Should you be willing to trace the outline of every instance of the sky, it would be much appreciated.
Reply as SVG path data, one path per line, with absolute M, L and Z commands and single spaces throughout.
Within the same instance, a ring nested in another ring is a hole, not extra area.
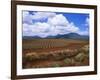
M 45 12 L 33 11 L 23 11 L 22 14 L 22 18 L 23 32 L 23 36 L 37 36 L 43 38 L 50 36 L 62 35 L 70 33 L 76 33 L 82 35 L 89 35 L 89 14 L 81 13 L 69 13 L 65 12 L 67 13 L 59 12 L 47 12 L 43 11 Z

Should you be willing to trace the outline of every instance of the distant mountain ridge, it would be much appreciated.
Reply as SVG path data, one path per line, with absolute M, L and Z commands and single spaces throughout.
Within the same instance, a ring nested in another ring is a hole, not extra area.
M 50 36 L 44 38 L 48 39 L 83 39 L 88 40 L 89 38 L 89 36 L 85 35 L 80 35 L 76 33 L 71 33 L 67 34 L 61 35 L 60 34 L 55 36 Z M 23 36 L 23 39 L 45 39 L 38 36 Z

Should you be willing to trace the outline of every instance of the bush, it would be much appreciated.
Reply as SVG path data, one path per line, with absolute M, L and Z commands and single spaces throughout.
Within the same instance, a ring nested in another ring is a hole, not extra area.
M 81 62 L 85 59 L 85 54 L 83 53 L 79 53 L 79 54 L 75 56 L 75 60 Z
M 67 65 L 72 63 L 72 60 L 70 58 L 66 58 L 65 60 L 64 58 L 64 63 L 67 64 Z
M 85 53 L 86 54 L 90 53 L 89 52 L 89 45 L 85 45 L 85 46 L 81 48 L 81 52 Z
M 52 67 L 60 67 L 60 64 L 56 63 L 52 64 Z
M 28 61 L 32 61 L 40 58 L 39 57 L 37 54 L 38 53 L 27 53 L 24 57 L 25 60 Z

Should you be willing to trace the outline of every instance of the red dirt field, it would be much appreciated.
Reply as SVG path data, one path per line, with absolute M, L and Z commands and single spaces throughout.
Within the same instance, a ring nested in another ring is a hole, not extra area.
M 34 42 L 34 40 L 33 41 L 26 41 L 26 44 L 25 41 L 23 42 L 23 68 L 48 68 L 48 67 L 68 67 L 68 66 L 86 66 L 89 65 L 89 44 L 88 41 L 78 41 L 78 40 L 73 40 L 71 41 L 71 40 L 66 40 L 65 42 L 64 40 L 61 40 L 57 42 L 56 44 L 53 44 L 55 41 L 53 40 L 53 43 L 52 43 L 52 40 L 48 41 L 48 40 L 45 40 L 45 44 L 43 44 L 43 42 L 41 40 L 39 40 L 39 44 L 38 44 L 39 46 L 36 45 L 38 43 L 38 41 L 36 41 Z M 60 44 L 64 42 L 65 43 L 64 46 L 62 45 L 60 47 L 59 42 Z M 42 49 L 41 46 L 45 45 L 44 46 L 49 46 L 45 48 L 43 47 Z M 51 44 L 52 43 L 52 45 L 50 45 L 50 46 L 46 45 L 46 43 L 48 44 L 49 41 L 49 44 Z M 56 44 L 58 45 L 56 47 L 52 47 L 52 46 L 55 46 Z M 28 48 L 26 48 L 28 46 Z M 37 48 L 35 46 L 37 46 Z M 41 44 L 42 43 L 42 45 Z M 36 44 L 34 45 L 34 44 Z M 41 41 L 41 42 L 40 41 Z M 36 42 L 36 43 L 35 42 Z M 34 44 L 33 44 L 34 43 Z M 30 44 L 31 44 L 31 45 Z M 29 45 L 30 45 L 30 46 Z

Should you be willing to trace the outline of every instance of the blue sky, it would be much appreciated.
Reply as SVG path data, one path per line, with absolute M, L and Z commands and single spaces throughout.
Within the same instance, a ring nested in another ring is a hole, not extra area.
M 64 13 L 60 12 L 62 13 L 58 12 L 47 12 L 31 11 L 23 11 L 22 15 L 23 15 L 22 23 L 23 25 L 23 36 L 38 36 L 44 38 L 48 36 L 55 36 L 59 34 L 61 35 L 71 33 L 77 33 L 81 35 L 89 35 L 89 14 L 75 13 Z

